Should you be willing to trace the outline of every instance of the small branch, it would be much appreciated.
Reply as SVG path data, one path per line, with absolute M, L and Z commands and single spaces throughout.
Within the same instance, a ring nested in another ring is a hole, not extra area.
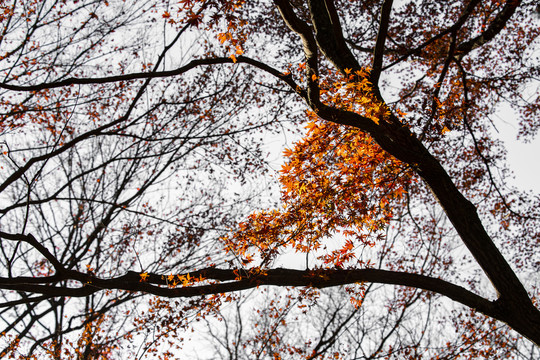
M 442 86 L 442 84 L 448 72 L 451 63 L 454 57 L 456 45 L 457 37 L 457 33 L 453 32 L 452 35 L 451 41 L 447 56 L 440 74 L 436 84 L 436 87 L 432 97 L 431 112 L 430 116 L 423 128 L 422 132 L 419 138 L 421 142 L 427 133 L 435 117 L 437 110 L 438 105 L 437 102 Z
M 144 93 L 151 79 L 147 79 L 139 89 L 130 104 L 124 115 L 109 123 L 96 128 L 81 135 L 73 139 L 62 146 L 57 148 L 49 153 L 31 158 L 24 166 L 20 167 L 7 178 L 0 186 L 0 192 L 4 191 L 9 185 L 24 175 L 27 170 L 35 163 L 40 161 L 47 160 L 52 157 L 56 156 L 73 147 L 80 142 L 93 136 L 97 136 L 103 131 L 123 122 L 129 118 L 137 103 Z
M 0 238 L 2 238 L 13 241 L 19 241 L 26 242 L 37 250 L 52 264 L 58 274 L 64 270 L 63 265 L 59 262 L 53 254 L 41 244 L 37 240 L 34 236 L 30 234 L 26 235 L 20 234 L 10 234 L 0 231 Z
M 11 308 L 15 306 L 26 304 L 36 303 L 52 298 L 50 297 L 45 295 L 41 295 L 41 296 L 32 297 L 19 299 L 19 300 L 10 301 L 0 304 L 0 308 Z
M 466 8 L 463 13 L 454 25 L 444 30 L 435 36 L 426 41 L 417 47 L 393 62 L 382 69 L 383 71 L 405 60 L 411 56 L 415 55 L 419 53 L 426 47 L 432 43 L 442 38 L 446 35 L 453 32 L 457 32 L 470 16 L 474 9 L 480 2 L 480 0 L 471 0 L 468 4 Z
M 473 130 L 468 120 L 467 110 L 469 109 L 469 91 L 467 85 L 467 79 L 466 72 L 460 62 L 456 60 L 455 62 L 459 69 L 461 76 L 465 105 L 462 111 L 463 113 L 463 121 L 466 129 L 471 136 L 476 152 L 485 166 L 491 184 L 494 188 L 507 210 L 515 216 L 526 219 L 538 219 L 533 216 L 528 216 L 514 211 L 499 188 L 491 170 L 490 162 L 484 155 L 481 150 L 479 143 Z

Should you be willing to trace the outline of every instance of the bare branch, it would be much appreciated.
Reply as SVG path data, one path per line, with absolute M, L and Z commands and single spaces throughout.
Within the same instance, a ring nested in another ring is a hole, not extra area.
M 20 234 L 10 234 L 0 231 L 0 237 L 9 240 L 26 242 L 40 252 L 53 266 L 57 272 L 62 272 L 64 269 L 63 265 L 58 261 L 55 256 L 50 253 L 48 249 L 47 249 L 41 244 L 37 240 L 34 236 L 30 234 L 26 235 Z

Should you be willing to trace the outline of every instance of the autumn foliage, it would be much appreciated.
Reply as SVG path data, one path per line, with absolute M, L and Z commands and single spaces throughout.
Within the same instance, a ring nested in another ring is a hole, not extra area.
M 499 113 L 516 127 L 521 140 L 534 139 L 540 124 L 538 46 L 539 22 L 534 1 L 390 1 L 303 0 L 245 1 L 237 0 L 105 1 L 22 0 L 0 3 L 0 297 L 0 356 L 21 359 L 177 358 L 184 356 L 238 359 L 420 359 L 537 358 L 540 341 L 540 311 L 537 306 L 540 233 L 539 196 L 512 187 L 504 143 L 497 137 Z

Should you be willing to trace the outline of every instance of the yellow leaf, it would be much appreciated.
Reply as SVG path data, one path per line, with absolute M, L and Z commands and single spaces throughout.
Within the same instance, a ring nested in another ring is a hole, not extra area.
M 146 272 L 142 273 L 140 275 L 141 280 L 139 281 L 143 282 L 146 282 L 148 280 L 149 276 L 150 275 Z

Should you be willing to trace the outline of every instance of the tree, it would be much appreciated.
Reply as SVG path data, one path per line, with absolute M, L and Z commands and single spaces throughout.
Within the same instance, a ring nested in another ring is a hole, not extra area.
M 464 344 L 479 344 L 478 352 L 469 356 L 493 356 L 500 349 L 511 351 L 511 344 L 496 341 L 501 322 L 536 345 L 540 345 L 540 313 L 535 304 L 538 289 L 525 277 L 538 273 L 538 199 L 506 185 L 505 149 L 493 134 L 491 116 L 505 104 L 511 105 L 522 138 L 531 139 L 538 129 L 538 65 L 533 58 L 538 29 L 532 1 L 395 2 L 391 1 L 285 0 L 244 2 L 240 0 L 155 2 L 89 1 L 71 3 L 59 0 L 2 3 L 1 62 L 2 204 L 0 225 L 4 335 L 8 339 L 2 355 L 101 358 L 120 352 L 170 354 L 149 338 L 145 346 L 131 351 L 123 340 L 142 335 L 153 323 L 155 340 L 171 341 L 196 318 L 219 312 L 222 302 L 234 302 L 238 291 L 268 286 L 301 287 L 292 296 L 317 304 L 317 289 L 344 286 L 355 307 L 350 316 L 339 317 L 339 306 L 322 328 L 319 343 L 301 350 L 287 345 L 280 350 L 308 358 L 345 353 L 328 352 L 341 328 L 355 321 L 375 283 L 394 290 L 387 314 L 404 313 L 413 306 L 449 299 L 470 309 L 452 317 L 456 326 L 471 330 L 463 335 Z M 264 157 L 266 136 L 305 126 L 308 132 L 287 151 L 280 176 L 281 204 L 272 210 L 256 186 L 269 169 Z M 420 351 L 420 342 L 392 350 L 384 342 L 370 354 L 417 357 L 437 355 Z M 305 268 L 293 269 L 275 266 L 287 250 L 303 254 Z M 141 300 L 144 295 L 155 295 L 147 308 Z M 277 341 L 270 355 L 279 356 Z M 446 357 L 459 356 L 459 346 Z M 394 328 L 404 325 L 398 315 Z

